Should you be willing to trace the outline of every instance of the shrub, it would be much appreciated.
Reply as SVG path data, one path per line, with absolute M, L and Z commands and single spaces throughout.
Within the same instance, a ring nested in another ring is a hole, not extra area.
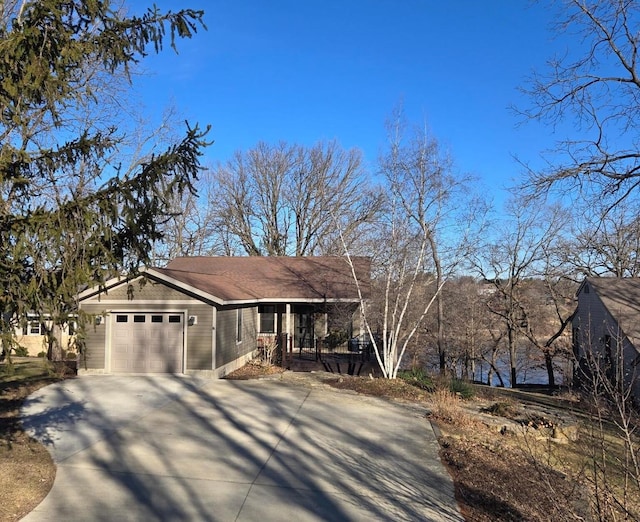
M 47 357 L 47 353 L 46 351 L 42 351 L 37 354 L 37 357 L 41 358 L 45 358 Z
M 459 396 L 464 399 L 469 399 L 475 395 L 475 391 L 472 385 L 466 381 L 459 379 L 453 378 L 449 383 L 449 390 L 453 393 Z
M 347 333 L 343 331 L 332 331 L 325 337 L 324 341 L 330 349 L 334 349 L 348 341 L 349 337 Z
M 436 387 L 430 375 L 424 370 L 420 368 L 416 368 L 409 370 L 405 370 L 398 372 L 398 377 L 410 384 L 424 390 L 431 392 L 435 391 Z
M 272 337 L 263 339 L 262 345 L 258 349 L 258 357 L 261 364 L 265 366 L 269 366 L 278 363 L 279 358 L 281 361 L 281 358 L 278 341 L 276 337 Z
M 14 351 L 15 355 L 18 357 L 27 357 L 28 355 L 28 350 L 26 347 L 22 346 L 17 346 Z

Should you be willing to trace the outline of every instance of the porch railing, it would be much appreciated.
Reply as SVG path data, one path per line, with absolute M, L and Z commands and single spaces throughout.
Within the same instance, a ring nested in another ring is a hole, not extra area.
M 281 362 L 283 367 L 289 368 L 297 361 L 315 362 L 323 365 L 326 371 L 342 373 L 344 372 L 352 375 L 359 374 L 364 365 L 375 361 L 372 342 L 352 339 L 338 345 L 332 345 L 321 339 L 316 339 L 298 346 L 294 346 L 294 337 L 281 334 L 278 338 L 279 347 L 281 351 Z

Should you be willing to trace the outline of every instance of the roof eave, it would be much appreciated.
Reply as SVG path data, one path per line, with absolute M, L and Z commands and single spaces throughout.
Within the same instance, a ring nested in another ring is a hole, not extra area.
M 133 277 L 119 276 L 111 279 L 105 282 L 104 285 L 99 285 L 88 288 L 78 294 L 78 300 L 81 301 L 88 298 L 108 293 L 109 290 L 116 287 L 130 282 L 134 282 L 142 277 L 142 275 L 138 275 Z
M 316 298 L 294 297 L 286 297 L 284 298 L 261 298 L 237 300 L 227 300 L 222 304 L 227 305 L 261 304 L 276 304 L 299 303 L 310 303 L 314 304 L 331 303 L 360 303 L 360 298 Z
M 154 269 L 147 269 L 144 273 L 145 275 L 154 280 L 168 284 L 202 299 L 213 302 L 219 305 L 224 305 L 226 304 L 225 300 L 206 292 L 186 283 L 157 271 Z

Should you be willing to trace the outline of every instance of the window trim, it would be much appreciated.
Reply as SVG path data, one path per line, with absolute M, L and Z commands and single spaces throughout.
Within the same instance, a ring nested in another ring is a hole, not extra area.
M 276 333 L 276 305 L 259 305 L 258 308 L 259 329 L 259 333 L 272 334 Z M 271 316 L 271 330 L 265 329 L 263 327 L 263 316 L 265 319 L 269 316 Z M 267 308 L 273 310 L 268 312 L 263 310 Z
M 29 336 L 41 336 L 45 335 L 45 329 L 44 322 L 39 319 L 29 319 L 26 326 L 24 335 Z
M 241 308 L 237 308 L 236 311 L 236 344 L 238 344 L 242 343 L 243 317 L 243 309 Z

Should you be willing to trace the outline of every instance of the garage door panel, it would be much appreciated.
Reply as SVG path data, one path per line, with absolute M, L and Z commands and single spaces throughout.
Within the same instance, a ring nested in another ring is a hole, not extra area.
M 181 314 L 152 312 L 147 313 L 137 312 L 125 314 L 116 314 L 112 327 L 111 368 L 114 373 L 182 373 L 183 348 L 184 344 L 184 322 Z

